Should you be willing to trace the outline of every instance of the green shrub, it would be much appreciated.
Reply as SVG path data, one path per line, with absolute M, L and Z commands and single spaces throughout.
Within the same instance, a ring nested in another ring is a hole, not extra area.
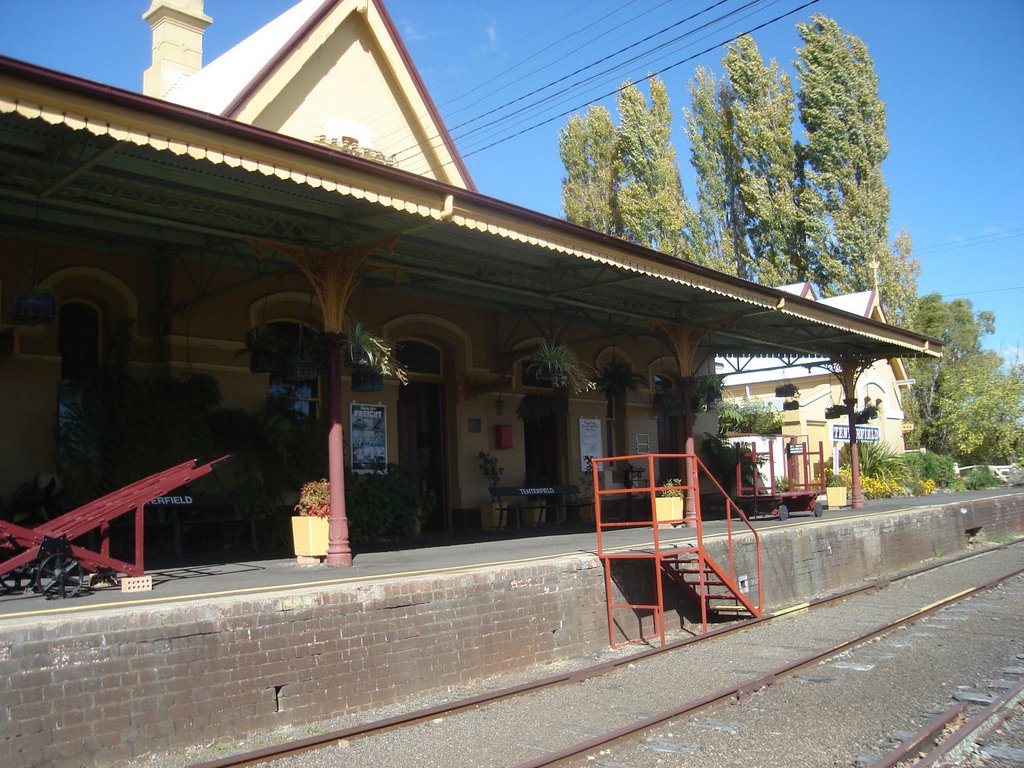
M 774 409 L 769 401 L 744 398 L 738 401 L 725 401 L 720 404 L 719 411 L 719 435 L 736 434 L 774 434 L 781 433 L 782 425 L 782 414 Z
M 905 459 L 910 470 L 912 479 L 921 480 L 932 480 L 937 487 L 950 487 L 957 482 L 954 458 L 930 452 L 920 453 L 915 452 L 906 454 Z
M 886 443 L 881 442 L 873 443 L 859 443 L 859 453 L 861 475 L 887 483 L 894 483 L 902 486 L 907 480 L 909 476 L 907 464 L 902 453 L 898 452 Z
M 413 535 L 422 521 L 428 517 L 436 502 L 436 495 L 431 491 L 421 493 L 413 473 L 407 468 L 389 463 L 384 472 L 356 474 L 346 470 L 346 509 L 351 540 L 355 542 L 367 542 Z
M 1003 481 L 986 465 L 975 467 L 962 477 L 964 487 L 968 490 L 973 490 L 996 487 L 1004 485 Z

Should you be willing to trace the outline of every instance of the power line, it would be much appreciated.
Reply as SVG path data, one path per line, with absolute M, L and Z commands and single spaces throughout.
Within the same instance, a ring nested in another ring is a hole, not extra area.
M 1018 238 L 1024 236 L 1024 227 L 997 233 L 978 236 L 951 243 L 936 245 L 913 250 L 911 255 L 917 257 L 924 255 L 930 255 L 980 245 L 985 245 L 996 242 Z

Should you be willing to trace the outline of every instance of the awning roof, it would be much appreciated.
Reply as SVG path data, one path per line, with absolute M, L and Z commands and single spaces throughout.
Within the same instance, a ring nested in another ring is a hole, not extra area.
M 516 206 L 279 134 L 0 57 L 0 232 L 19 237 L 37 228 L 43 236 L 143 256 L 169 252 L 215 254 L 245 262 L 255 258 L 254 240 L 327 250 L 397 237 L 392 247 L 378 249 L 373 261 L 395 269 L 368 279 L 383 290 L 502 312 L 543 312 L 549 321 L 593 328 L 595 334 L 648 334 L 651 322 L 714 324 L 703 348 L 711 354 L 799 355 L 869 359 L 939 354 L 939 341 L 787 293 L 734 278 Z

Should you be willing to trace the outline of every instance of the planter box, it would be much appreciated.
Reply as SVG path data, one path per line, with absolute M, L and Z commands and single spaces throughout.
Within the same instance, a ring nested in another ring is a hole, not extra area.
M 480 521 L 482 530 L 493 530 L 497 529 L 500 521 L 501 510 L 500 505 L 496 502 L 487 501 L 480 504 Z
M 309 516 L 292 516 L 292 529 L 295 554 L 302 563 L 304 558 L 310 559 L 314 558 L 318 559 L 326 557 L 328 545 L 328 518 Z
M 847 506 L 847 489 L 844 485 L 843 487 L 826 487 L 826 493 L 829 510 Z
M 655 499 L 655 518 L 656 524 L 660 527 L 669 527 L 683 524 L 683 519 L 685 514 L 683 497 L 659 497 Z

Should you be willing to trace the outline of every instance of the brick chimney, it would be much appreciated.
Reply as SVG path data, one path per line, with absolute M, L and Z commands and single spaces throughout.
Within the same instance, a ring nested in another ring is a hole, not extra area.
M 204 0 L 151 0 L 150 6 L 142 18 L 151 25 L 153 45 L 152 64 L 143 74 L 143 95 L 163 98 L 179 80 L 199 70 L 202 66 L 202 35 L 212 19 L 203 13 Z

